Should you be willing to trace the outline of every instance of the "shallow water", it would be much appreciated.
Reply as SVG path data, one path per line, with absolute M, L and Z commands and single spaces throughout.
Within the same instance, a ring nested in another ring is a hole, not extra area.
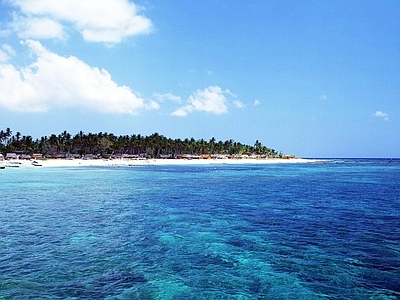
M 400 163 L 396 161 L 374 160 L 343 160 L 322 164 L 173 166 L 159 166 L 99 168 L 11 168 L 0 171 L 1 202 L 0 219 L 0 299 L 399 299 L 400 293 Z

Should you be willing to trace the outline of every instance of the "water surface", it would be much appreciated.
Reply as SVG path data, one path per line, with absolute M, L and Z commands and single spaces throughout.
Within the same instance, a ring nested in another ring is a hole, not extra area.
M 0 299 L 399 299 L 400 293 L 400 162 L 391 160 L 341 160 L 322 164 L 157 166 L 98 168 L 10 168 L 0 171 Z

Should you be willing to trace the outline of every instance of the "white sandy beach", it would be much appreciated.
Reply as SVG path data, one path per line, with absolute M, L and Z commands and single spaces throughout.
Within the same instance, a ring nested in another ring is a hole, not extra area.
M 40 166 L 34 166 L 32 160 L 14 160 L 13 162 L 18 164 L 21 167 L 91 167 L 89 166 L 98 167 L 107 167 L 130 166 L 162 165 L 230 165 L 253 164 L 284 164 L 307 163 L 321 162 L 321 160 L 296 158 L 288 159 L 272 159 L 194 159 L 190 160 L 186 159 L 145 159 L 141 160 L 133 159 L 114 159 L 110 160 L 98 159 L 85 160 L 81 159 L 75 159 L 71 160 L 63 159 L 54 159 L 36 160 Z M 2 163 L 6 165 L 10 162 L 6 161 Z

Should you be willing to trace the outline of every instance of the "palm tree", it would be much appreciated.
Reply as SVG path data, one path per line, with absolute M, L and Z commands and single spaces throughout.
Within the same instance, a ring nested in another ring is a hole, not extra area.
M 214 150 L 215 144 L 216 141 L 214 137 L 212 137 L 209 142 L 209 153 L 214 154 Z
M 51 134 L 51 136 L 49 138 L 49 143 L 50 147 L 54 149 L 55 150 L 59 151 L 59 141 L 56 135 L 55 134 Z
M 47 153 L 49 146 L 49 138 L 48 140 L 47 136 L 43 136 L 43 138 L 42 136 L 39 142 L 38 148 L 38 152 L 44 155 Z
M 262 155 L 274 156 L 283 154 L 265 146 L 257 139 L 252 146 L 236 142 L 231 139 L 224 141 L 217 141 L 213 136 L 208 142 L 203 139 L 195 140 L 193 137 L 182 140 L 180 138 L 174 139 L 168 138 L 156 132 L 148 136 L 134 135 L 121 135 L 117 137 L 113 133 L 101 132 L 97 134 L 86 134 L 82 131 L 78 132 L 72 139 L 70 134 L 65 130 L 59 135 L 51 134 L 50 137 L 44 136 L 39 139 L 33 140 L 31 136 L 22 136 L 19 131 L 13 137 L 10 128 L 0 131 L 0 151 L 12 152 L 16 150 L 35 151 L 45 154 L 50 150 L 57 151 L 62 151 L 68 153 L 89 154 L 87 153 L 104 155 L 118 152 L 122 154 L 127 153 L 140 155 L 144 153 L 150 157 L 160 157 L 161 154 L 170 154 L 174 157 L 179 154 L 233 154 L 254 153 Z
M 6 139 L 6 135 L 4 131 L 2 129 L 0 132 L 0 147 L 4 147 L 4 144 Z
M 23 149 L 24 153 L 32 153 L 33 151 L 33 141 L 32 136 L 28 135 L 29 136 L 23 136 L 21 140 L 21 145 Z

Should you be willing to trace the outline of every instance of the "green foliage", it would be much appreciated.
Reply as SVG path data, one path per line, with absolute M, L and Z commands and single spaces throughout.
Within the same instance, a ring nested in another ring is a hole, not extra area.
M 236 155 L 251 154 L 262 155 L 272 157 L 278 155 L 278 152 L 263 145 L 257 139 L 253 146 L 239 143 L 232 140 L 218 141 L 213 137 L 208 141 L 203 139 L 195 140 L 194 138 L 176 139 L 168 138 L 158 133 L 154 133 L 149 136 L 133 135 L 124 135 L 116 136 L 112 133 L 102 132 L 96 134 L 80 132 L 73 136 L 65 130 L 58 135 L 52 134 L 35 140 L 30 136 L 21 135 L 18 131 L 14 136 L 9 128 L 8 128 L 0 131 L 0 153 L 14 152 L 18 152 L 30 154 L 35 153 L 40 153 L 44 155 L 53 153 L 76 154 L 84 155 L 87 154 L 99 155 L 103 156 L 120 154 L 139 155 L 147 157 L 158 158 L 165 154 L 174 157 L 180 154 L 202 155 L 203 154 L 217 154 Z

